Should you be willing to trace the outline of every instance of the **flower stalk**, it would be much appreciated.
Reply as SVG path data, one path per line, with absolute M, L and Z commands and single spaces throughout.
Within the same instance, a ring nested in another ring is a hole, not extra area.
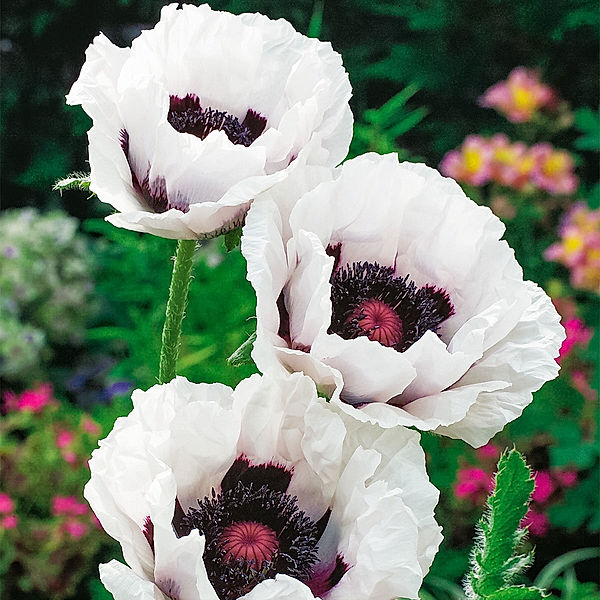
M 165 322 L 163 327 L 158 379 L 160 383 L 167 383 L 175 378 L 177 361 L 179 354 L 181 334 L 181 328 L 186 308 L 192 268 L 193 256 L 196 245 L 196 240 L 179 240 L 174 260 L 174 264 L 165 316 Z

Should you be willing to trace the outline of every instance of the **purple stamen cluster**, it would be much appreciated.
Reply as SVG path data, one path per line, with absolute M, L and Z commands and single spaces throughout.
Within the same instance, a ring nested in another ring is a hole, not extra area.
M 367 336 L 371 339 L 401 352 L 406 350 L 428 331 L 437 332 L 441 324 L 454 313 L 454 308 L 446 291 L 429 285 L 419 288 L 407 275 L 403 278 L 395 277 L 394 268 L 368 262 L 356 262 L 351 265 L 340 267 L 332 273 L 331 280 L 332 318 L 328 333 L 335 333 L 346 339 L 351 339 L 361 336 Z
M 189 509 L 180 519 L 175 528 L 179 535 L 184 535 L 197 528 L 206 538 L 204 558 L 208 576 L 220 600 L 234 600 L 247 593 L 262 581 L 273 578 L 280 572 L 308 583 L 317 560 L 317 546 L 320 529 L 297 505 L 297 499 L 286 493 L 291 474 L 283 468 L 275 465 L 250 466 L 246 459 L 240 458 L 234 464 L 223 480 L 219 494 L 213 489 L 211 496 L 198 501 L 198 507 Z
M 224 111 L 220 111 L 209 107 L 203 108 L 200 103 L 200 99 L 194 94 L 187 94 L 184 98 L 170 95 L 170 107 L 167 118 L 171 126 L 180 133 L 189 133 L 204 140 L 212 131 L 220 130 L 224 132 L 233 144 L 239 144 L 248 147 L 260 136 L 266 127 L 267 119 L 251 109 L 247 111 L 245 119 L 241 122 L 234 116 Z

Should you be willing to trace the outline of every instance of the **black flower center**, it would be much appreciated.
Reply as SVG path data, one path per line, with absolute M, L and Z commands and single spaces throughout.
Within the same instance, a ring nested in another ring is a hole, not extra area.
M 328 333 L 336 333 L 346 340 L 363 336 L 399 351 L 405 351 L 429 330 L 436 332 L 441 324 L 454 313 L 454 308 L 446 291 L 429 285 L 419 288 L 410 280 L 408 275 L 402 278 L 396 277 L 393 268 L 369 262 L 357 262 L 333 270 L 331 281 L 332 318 Z
M 196 528 L 206 537 L 204 560 L 209 578 L 220 600 L 234 600 L 247 593 L 263 580 L 273 578 L 279 573 L 287 575 L 308 583 L 317 560 L 317 544 L 321 532 L 316 524 L 297 507 L 297 499 L 285 493 L 291 476 L 285 469 L 272 465 L 250 466 L 247 460 L 240 458 L 234 464 L 224 479 L 219 494 L 214 489 L 211 496 L 198 501 L 198 508 L 190 508 L 175 527 L 182 535 Z
M 170 95 L 170 107 L 167 119 L 171 126 L 178 132 L 191 134 L 203 140 L 213 131 L 219 130 L 224 132 L 233 144 L 239 144 L 248 147 L 260 136 L 266 127 L 267 119 L 252 109 L 248 110 L 242 123 L 235 117 L 226 112 L 207 107 L 203 108 L 198 97 L 194 94 L 188 94 L 183 98 L 174 95 Z

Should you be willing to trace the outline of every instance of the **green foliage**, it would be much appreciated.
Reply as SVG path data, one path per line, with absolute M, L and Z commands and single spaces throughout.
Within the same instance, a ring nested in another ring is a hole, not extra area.
M 514 449 L 503 454 L 498 464 L 494 491 L 488 499 L 488 504 L 484 515 L 477 525 L 475 545 L 471 557 L 471 567 L 465 581 L 465 592 L 468 600 L 534 600 L 544 598 L 544 592 L 539 589 L 512 585 L 515 580 L 533 561 L 533 554 L 516 554 L 527 532 L 520 524 L 526 514 L 530 496 L 534 488 L 534 483 L 529 469 L 519 452 Z
M 146 389 L 156 383 L 162 331 L 172 267 L 169 257 L 174 253 L 175 241 L 119 229 L 100 220 L 89 220 L 85 226 L 88 231 L 101 234 L 97 247 L 98 275 L 97 292 L 101 302 L 101 311 L 88 331 L 89 345 L 94 352 L 109 352 L 118 362 L 112 372 L 112 377 L 133 382 L 134 386 Z M 239 251 L 226 252 L 221 239 L 203 241 L 194 255 L 193 278 L 189 290 L 187 314 L 183 324 L 178 372 L 193 381 L 220 382 L 232 385 L 256 371 L 252 364 L 235 369 L 227 365 L 227 358 L 248 336 L 251 326 L 247 321 L 254 315 L 255 299 L 252 289 L 245 279 L 245 262 Z
M 34 377 L 45 378 L 53 351 L 52 346 L 79 345 L 83 342 L 86 322 L 94 311 L 94 302 L 90 300 L 93 284 L 93 262 L 88 241 L 78 232 L 78 220 L 60 211 L 52 211 L 41 215 L 34 207 L 22 210 L 7 210 L 0 217 L 0 353 L 3 359 L 0 365 L 0 376 L 14 382 L 32 382 Z
M 252 349 L 256 338 L 256 332 L 253 332 L 243 344 L 242 344 L 228 357 L 227 361 L 231 366 L 236 367 L 247 364 L 251 364 L 252 361 L 251 356 Z
M 242 231 L 242 227 L 237 227 L 225 233 L 223 237 L 226 250 L 229 252 L 233 250 L 240 245 Z
M 376 152 L 382 154 L 393 152 L 398 153 L 400 160 L 409 158 L 410 153 L 406 150 L 397 147 L 397 139 L 415 127 L 428 113 L 427 109 L 421 107 L 413 110 L 407 109 L 406 104 L 420 90 L 417 85 L 413 84 L 406 87 L 377 109 L 369 109 L 365 110 L 360 121 L 355 124 L 354 133 L 350 153 L 351 157 L 367 152 Z
M 600 152 L 600 111 L 594 111 L 587 107 L 579 109 L 575 113 L 575 126 L 583 135 L 574 141 L 574 146 L 579 150 L 587 150 Z

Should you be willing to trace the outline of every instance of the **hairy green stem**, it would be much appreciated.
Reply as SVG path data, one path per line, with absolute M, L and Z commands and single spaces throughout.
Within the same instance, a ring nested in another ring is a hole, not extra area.
M 167 383 L 176 377 L 176 366 L 180 348 L 181 328 L 185 312 L 191 276 L 193 255 L 196 245 L 196 240 L 179 240 L 177 246 L 165 317 L 165 321 L 162 334 L 162 342 L 159 367 L 159 383 Z

